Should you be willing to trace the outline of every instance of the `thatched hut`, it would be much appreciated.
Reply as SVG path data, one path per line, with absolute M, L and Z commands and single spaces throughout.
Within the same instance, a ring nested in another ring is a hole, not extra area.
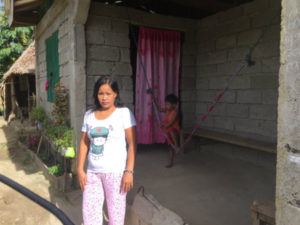
M 23 53 L 4 75 L 2 85 L 1 83 L 3 105 L 4 107 L 4 117 L 7 121 L 17 116 L 22 118 L 27 117 L 30 110 L 34 103 L 35 93 L 35 70 L 36 66 L 35 59 L 35 42 L 33 41 Z

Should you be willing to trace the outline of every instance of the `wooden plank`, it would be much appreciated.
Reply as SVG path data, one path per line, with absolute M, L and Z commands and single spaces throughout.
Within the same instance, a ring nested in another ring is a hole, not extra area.
M 276 144 L 268 142 L 260 141 L 242 137 L 237 136 L 216 131 L 209 130 L 203 129 L 198 129 L 196 133 L 195 132 L 195 136 L 203 137 L 204 138 L 211 139 L 222 142 L 240 146 L 259 150 L 271 153 L 276 154 Z
M 258 225 L 259 223 L 260 225 L 260 221 L 271 225 L 275 225 L 275 203 L 273 202 L 258 202 L 254 201 L 251 207 L 251 213 L 255 224 L 256 221 L 259 221 Z

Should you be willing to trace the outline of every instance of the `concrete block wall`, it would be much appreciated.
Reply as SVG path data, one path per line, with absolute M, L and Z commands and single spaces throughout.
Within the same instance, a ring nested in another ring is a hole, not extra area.
M 182 52 L 182 68 L 181 96 L 183 103 L 183 107 L 187 109 L 186 113 L 193 117 L 195 110 L 195 105 L 190 100 L 195 90 L 196 86 L 194 82 L 196 71 L 195 63 L 197 54 L 195 41 L 196 33 L 196 21 L 192 20 L 160 15 L 156 14 L 152 14 L 138 10 L 112 5 L 107 5 L 97 2 L 92 2 L 86 27 L 87 57 L 87 107 L 93 106 L 93 100 L 92 96 L 94 82 L 102 75 L 112 75 L 118 80 L 120 88 L 120 93 L 121 101 L 134 110 L 133 87 L 132 70 L 130 62 L 130 50 L 129 27 L 129 21 L 133 24 L 142 26 L 146 26 L 161 29 L 165 29 L 178 30 L 184 32 L 184 42 Z
M 46 40 L 54 33 L 58 30 L 58 35 L 59 43 L 58 41 L 59 61 L 59 73 L 60 79 L 70 91 L 70 78 L 72 71 L 69 61 L 71 58 L 71 47 L 72 40 L 71 34 L 72 24 L 70 19 L 72 10 L 72 6 L 65 0 L 58 1 L 56 0 L 41 20 L 37 26 L 35 31 L 36 49 L 36 84 L 37 100 L 37 104 L 44 107 L 50 117 L 53 103 L 47 101 L 47 92 L 45 89 L 45 83 L 47 79 L 46 54 Z
M 229 89 L 209 117 L 202 125 L 203 127 L 247 137 L 263 140 L 275 142 L 277 137 L 277 108 L 278 86 L 280 27 L 280 0 L 257 0 L 232 9 L 210 16 L 198 21 L 197 26 L 197 59 L 196 92 L 195 99 L 191 100 L 196 102 L 196 119 L 199 120 L 207 110 L 209 106 L 225 86 L 228 80 L 238 67 L 240 63 L 249 51 L 250 47 L 253 46 L 263 31 L 265 26 L 270 23 L 271 18 L 275 18 L 274 19 L 262 40 L 259 42 L 252 55 L 255 65 L 249 67 L 245 67 L 232 83 Z

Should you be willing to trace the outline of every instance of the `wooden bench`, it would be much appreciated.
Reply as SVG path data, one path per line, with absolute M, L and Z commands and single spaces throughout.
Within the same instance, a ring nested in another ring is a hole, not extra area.
M 251 207 L 251 213 L 253 221 L 253 225 L 275 225 L 275 206 L 274 202 L 260 202 L 254 201 Z
M 231 144 L 240 146 L 259 150 L 271 153 L 276 154 L 277 148 L 276 144 L 274 143 L 262 141 L 255 140 L 234 135 L 216 131 L 209 130 L 201 128 L 202 129 L 198 129 L 194 136 L 197 136 L 202 138 L 211 139 L 217 141 L 218 141 Z

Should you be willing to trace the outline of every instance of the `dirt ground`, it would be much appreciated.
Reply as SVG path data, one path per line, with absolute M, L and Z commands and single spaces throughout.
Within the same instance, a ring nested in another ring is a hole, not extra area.
M 81 190 L 71 190 L 66 193 L 58 192 L 52 189 L 50 184 L 38 167 L 33 163 L 27 150 L 20 148 L 17 143 L 17 133 L 15 128 L 19 126 L 8 126 L 4 120 L 0 117 L 0 174 L 1 174 L 11 179 L 27 188 L 40 196 L 56 205 L 68 215 L 75 224 L 81 224 Z M 35 224 L 52 225 L 61 224 L 61 222 L 53 215 L 49 212 L 18 192 L 6 185 L 0 182 L 0 225 L 31 225 Z M 73 213 L 75 209 L 77 213 Z

